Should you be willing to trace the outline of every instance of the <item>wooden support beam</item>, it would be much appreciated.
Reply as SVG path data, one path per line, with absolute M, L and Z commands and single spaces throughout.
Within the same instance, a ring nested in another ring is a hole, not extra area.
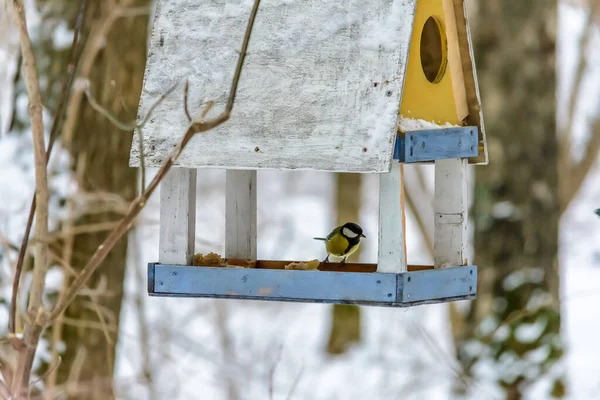
M 403 225 L 404 220 L 403 216 L 402 195 L 403 188 L 402 181 L 402 168 L 399 162 L 393 162 L 390 173 L 380 173 L 379 206 L 379 230 L 378 253 L 378 263 L 377 272 L 393 273 L 397 273 L 406 271 L 407 262 L 406 258 L 404 228 Z
M 434 263 L 436 268 L 443 268 L 447 266 L 459 266 L 468 264 L 468 255 L 467 250 L 468 246 L 467 227 L 468 220 L 467 177 L 467 159 L 451 159 L 435 161 L 435 184 L 434 207 L 435 212 L 434 241 Z
M 226 217 L 225 258 L 241 258 L 253 260 L 257 259 L 257 198 L 256 194 L 257 172 L 254 170 L 228 170 L 226 173 Z
M 189 265 L 193 262 L 195 236 L 196 196 L 196 181 L 197 173 L 196 169 L 176 168 L 171 169 L 161 183 L 160 194 L 159 254 L 159 262 L 164 264 Z

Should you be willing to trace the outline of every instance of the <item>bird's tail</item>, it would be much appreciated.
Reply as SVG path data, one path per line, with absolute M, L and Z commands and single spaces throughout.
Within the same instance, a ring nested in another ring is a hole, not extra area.
M 315 237 L 312 239 L 317 240 L 326 241 L 327 239 L 325 238 Z

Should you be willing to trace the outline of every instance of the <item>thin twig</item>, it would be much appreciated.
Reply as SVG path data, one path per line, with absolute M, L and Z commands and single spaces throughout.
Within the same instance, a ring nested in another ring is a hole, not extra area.
M 86 41 L 80 57 L 77 70 L 78 80 L 84 80 L 88 77 L 98 55 L 105 45 L 105 41 L 115 22 L 121 18 L 131 18 L 146 15 L 151 11 L 148 6 L 139 7 L 128 7 L 134 0 L 124 0 L 116 7 L 112 9 L 108 15 L 99 22 L 99 28 L 92 30 L 89 37 Z M 83 89 L 80 85 L 74 85 L 72 93 L 68 100 L 64 125 L 64 129 L 61 132 L 65 142 L 69 143 L 72 141 L 76 123 L 79 117 L 79 111 L 82 103 Z
M 45 145 L 40 87 L 35 56 L 28 33 L 23 0 L 14 0 L 12 3 L 15 20 L 20 32 L 20 40 L 23 63 L 24 77 L 29 100 L 29 112 L 31 119 L 34 152 L 37 212 L 35 230 L 37 237 L 45 237 L 48 233 L 49 192 L 46 166 L 47 160 Z M 49 248 L 47 244 L 40 243 L 35 246 L 35 255 L 33 275 L 27 311 L 29 321 L 25 326 L 23 339 L 28 348 L 18 353 L 17 367 L 12 384 L 12 392 L 17 398 L 28 389 L 28 384 L 35 350 L 41 331 L 37 325 L 36 317 L 40 314 L 45 284 L 45 278 L 48 266 Z
M 291 400 L 299 383 L 304 371 L 304 365 L 302 365 L 302 366 L 294 380 L 291 387 L 287 397 L 287 400 Z
M 596 161 L 600 152 L 600 118 L 591 126 L 590 133 L 590 137 L 582 159 L 576 166 L 572 166 L 572 171 L 569 175 L 569 189 L 564 192 L 561 206 L 561 211 L 566 210 L 581 187 L 589 171 Z
M 260 0 L 255 0 L 246 29 L 242 45 L 242 49 L 239 55 L 238 62 L 235 71 L 232 85 L 230 91 L 229 98 L 226 106 L 225 113 L 229 115 L 233 107 L 237 91 L 238 84 L 239 82 L 243 64 L 246 56 L 247 50 L 255 20 L 258 11 Z
M 567 110 L 567 121 L 563 130 L 559 130 L 559 200 L 561 212 L 566 210 L 572 199 L 578 191 L 594 161 L 598 154 L 598 138 L 593 137 L 598 133 L 592 128 L 589 141 L 584 159 L 577 164 L 573 165 L 571 154 L 571 145 L 573 134 L 573 129 L 576 113 L 576 106 L 581 94 L 581 88 L 588 63 L 586 52 L 590 42 L 594 25 L 594 18 L 597 11 L 600 6 L 600 1 L 591 1 L 588 11 L 588 17 L 585 23 L 583 32 L 579 42 L 579 55 L 575 73 L 573 88 L 570 94 Z M 572 179 L 575 173 L 577 173 L 576 179 Z
M 275 371 L 279 363 L 280 363 L 283 351 L 283 344 L 281 343 L 278 347 L 275 359 L 272 365 L 270 369 L 269 367 L 268 378 L 268 382 L 269 400 L 273 400 L 274 390 L 274 377 Z
M 153 193 L 194 135 L 211 130 L 225 122 L 229 119 L 233 102 L 241 72 L 243 63 L 238 62 L 231 88 L 229 101 L 225 111 L 213 119 L 206 121 L 202 120 L 192 123 L 186 131 L 181 140 L 170 155 L 164 162 L 144 193 L 132 202 L 127 214 L 99 247 L 74 281 L 66 295 L 59 298 L 58 302 L 46 318 L 46 324 L 50 323 L 63 313 L 76 296 L 80 289 L 96 270 L 102 261 L 126 232 L 133 226 L 134 220 L 146 204 L 148 199 Z M 261 0 L 255 0 L 239 57 L 240 61 L 245 57 L 256 13 Z M 202 114 L 206 115 L 213 103 L 209 103 Z
M 139 242 L 137 232 L 137 228 L 134 227 L 130 233 L 131 244 L 132 242 L 131 250 L 132 264 L 134 267 L 136 282 L 140 285 L 135 292 L 134 299 L 137 313 L 139 334 L 139 341 L 142 363 L 142 373 L 148 389 L 148 399 L 153 400 L 157 399 L 155 384 L 153 377 L 153 368 L 150 343 L 150 334 L 147 320 L 146 319 L 146 309 L 144 285 L 145 279 L 138 265 L 140 251 L 139 248 Z
M 88 0 L 81 0 L 74 29 L 72 42 L 67 69 L 67 76 L 63 84 L 56 111 L 51 128 L 46 159 L 46 165 L 50 158 L 54 143 L 62 126 L 63 116 L 75 74 L 78 62 L 78 58 L 76 58 L 76 51 L 80 33 L 82 28 Z M 30 209 L 25 231 L 23 237 L 16 266 L 11 298 L 9 317 L 9 333 L 15 334 L 16 305 L 20 279 L 22 272 L 23 265 L 36 207 L 36 198 L 34 193 L 31 202 Z
M 231 364 L 235 362 L 235 351 L 233 348 L 232 339 L 227 324 L 227 305 L 221 300 L 216 300 L 215 303 L 216 324 L 219 332 L 220 344 L 223 361 L 222 373 L 226 382 L 227 400 L 236 400 L 240 399 L 240 393 Z
M 121 130 L 128 132 L 142 127 L 146 124 L 155 108 L 171 94 L 178 85 L 180 83 L 175 83 L 164 93 L 157 99 L 149 109 L 148 112 L 141 123 L 134 122 L 130 123 L 123 123 L 107 109 L 100 105 L 91 93 L 90 87 L 86 84 L 84 91 L 85 94 L 91 107 L 106 118 L 116 127 Z
M 588 65 L 586 54 L 586 50 L 590 42 L 594 25 L 594 16 L 598 7 L 600 2 L 596 0 L 597 1 L 591 1 L 588 12 L 588 17 L 584 25 L 584 29 L 579 42 L 579 54 L 578 61 L 575 72 L 575 77 L 573 87 L 569 98 L 566 130 L 565 128 L 567 136 L 563 138 L 565 140 L 565 144 L 569 145 L 573 129 L 573 125 L 575 118 L 577 101 L 579 98 L 584 75 Z
M 140 123 L 135 122 L 129 123 L 123 123 L 107 109 L 100 105 L 95 98 L 91 95 L 89 84 L 87 84 L 84 92 L 91 107 L 106 118 L 115 126 L 124 131 L 138 130 L 139 146 L 141 177 L 141 189 L 144 193 L 146 185 L 145 180 L 146 180 L 145 159 L 143 141 L 143 128 L 151 116 L 155 108 L 171 94 L 177 86 L 178 82 L 172 86 L 155 101 L 149 109 L 144 118 Z
M 59 356 L 56 360 L 51 363 L 48 369 L 43 375 L 39 377 L 29 385 L 29 396 L 31 396 L 31 389 L 32 391 L 34 385 L 42 381 L 48 377 L 48 376 L 56 371 L 60 365 L 63 359 Z

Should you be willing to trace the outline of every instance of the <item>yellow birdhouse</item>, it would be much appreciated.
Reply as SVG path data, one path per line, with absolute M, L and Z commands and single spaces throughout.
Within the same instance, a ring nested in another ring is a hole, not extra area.
M 414 22 L 400 112 L 400 130 L 404 132 L 414 130 L 414 120 L 420 120 L 439 125 L 466 125 L 479 127 L 479 155 L 468 161 L 487 164 L 487 149 L 478 93 L 468 29 L 468 25 L 462 0 L 417 0 Z

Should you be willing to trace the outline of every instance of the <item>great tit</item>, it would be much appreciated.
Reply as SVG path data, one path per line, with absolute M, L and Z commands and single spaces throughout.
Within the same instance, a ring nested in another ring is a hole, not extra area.
M 344 264 L 347 258 L 359 248 L 361 237 L 366 238 L 361 227 L 357 223 L 348 222 L 335 228 L 324 238 L 315 237 L 314 239 L 325 241 L 327 256 L 322 262 L 329 262 L 329 255 L 342 258 L 341 264 Z

